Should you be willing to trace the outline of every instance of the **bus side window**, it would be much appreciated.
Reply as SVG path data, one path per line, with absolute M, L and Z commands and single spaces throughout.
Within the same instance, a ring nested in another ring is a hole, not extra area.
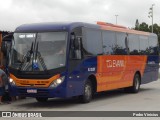
M 103 54 L 110 55 L 114 55 L 115 53 L 115 51 L 117 46 L 116 45 L 116 38 L 115 34 L 117 33 L 110 31 L 102 31 L 103 46 Z
M 139 35 L 137 35 L 129 34 L 128 37 L 129 41 L 128 39 L 128 44 L 130 55 L 139 55 L 139 50 L 140 46 L 139 39 Z
M 149 39 L 149 55 L 158 55 L 158 50 L 159 52 L 158 47 L 158 41 L 156 36 L 154 37 L 155 36 L 151 36 Z
M 140 50 L 139 51 L 140 55 L 148 55 L 149 52 L 148 47 L 149 47 L 148 42 L 149 41 L 147 36 L 140 35 L 139 38 L 140 46 Z
M 126 39 L 128 38 L 125 38 L 129 36 L 126 36 L 126 33 L 116 32 L 117 46 L 116 44 L 115 54 L 118 55 L 127 55 L 129 53 L 128 50 L 128 44 Z
M 83 28 L 83 33 L 82 37 L 83 35 L 82 44 L 83 45 L 82 48 L 83 52 L 85 58 L 86 55 L 87 57 L 90 56 L 94 56 L 101 55 L 103 54 L 102 41 L 102 35 L 101 30 L 94 29 L 90 28 Z

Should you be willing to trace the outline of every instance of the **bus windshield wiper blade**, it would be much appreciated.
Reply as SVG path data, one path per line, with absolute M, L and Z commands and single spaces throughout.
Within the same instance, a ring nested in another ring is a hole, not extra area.
M 42 66 L 44 71 L 48 70 L 47 69 L 47 68 L 43 59 L 40 52 L 38 51 L 39 43 L 38 41 L 36 47 L 35 59 L 36 61 L 38 57 L 39 61 L 40 62 Z
M 36 51 L 35 56 L 35 60 L 37 60 L 37 56 L 38 52 L 39 42 L 37 42 Z
M 33 50 L 34 42 L 32 42 L 31 47 L 32 48 L 28 51 L 26 52 L 28 53 L 24 56 L 22 61 L 19 67 L 19 70 L 21 70 L 24 63 L 25 63 L 26 59 L 28 63 L 31 59 L 31 55 L 33 54 Z

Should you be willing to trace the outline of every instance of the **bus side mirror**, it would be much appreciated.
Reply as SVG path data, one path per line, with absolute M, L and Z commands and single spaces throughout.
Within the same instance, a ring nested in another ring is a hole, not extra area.
M 81 44 L 82 40 L 81 37 L 76 37 L 75 35 L 71 35 L 71 52 L 72 56 L 71 54 L 72 57 L 70 58 L 78 60 L 82 59 L 82 53 L 81 49 L 82 45 L 81 47 L 82 42 Z
M 72 48 L 75 50 L 80 50 L 81 48 L 81 37 L 76 37 L 75 34 L 72 34 L 71 36 Z
M 2 40 L 1 50 L 4 55 L 8 54 L 7 53 L 7 47 L 4 40 L 3 42 Z
M 76 38 L 74 42 L 75 51 L 76 50 L 80 50 L 81 48 L 81 39 L 80 38 Z

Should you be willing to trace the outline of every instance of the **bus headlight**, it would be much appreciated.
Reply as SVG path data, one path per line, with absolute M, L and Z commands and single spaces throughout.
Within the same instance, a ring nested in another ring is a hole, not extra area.
M 64 81 L 65 77 L 63 77 L 65 76 L 61 77 L 55 80 L 51 83 L 49 87 L 51 88 L 55 88 L 56 87 L 62 83 Z
M 13 79 L 11 78 L 10 77 L 9 82 L 12 86 L 15 86 L 16 85 Z

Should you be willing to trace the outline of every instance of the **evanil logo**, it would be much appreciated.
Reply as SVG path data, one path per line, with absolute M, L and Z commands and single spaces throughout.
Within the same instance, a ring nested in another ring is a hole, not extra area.
M 124 67 L 125 65 L 125 61 L 123 60 L 106 60 L 107 66 L 107 68 L 118 67 Z

